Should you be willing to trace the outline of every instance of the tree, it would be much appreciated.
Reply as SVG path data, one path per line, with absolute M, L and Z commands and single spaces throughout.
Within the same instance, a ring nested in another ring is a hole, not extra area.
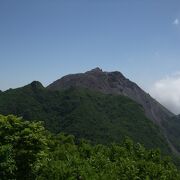
M 48 134 L 44 128 L 41 122 L 33 122 L 23 121 L 22 118 L 18 118 L 12 115 L 4 116 L 0 115 L 0 156 L 1 160 L 0 165 L 0 174 L 2 179 L 33 179 L 37 170 L 41 167 L 41 162 L 40 164 L 41 159 L 47 158 L 48 142 Z
M 93 179 L 97 180 L 106 179 L 110 180 L 119 179 L 127 180 L 130 179 L 134 180 L 141 179 L 175 180 L 180 179 L 180 173 L 170 159 L 162 156 L 159 150 L 147 150 L 140 143 L 135 143 L 127 137 L 122 144 L 96 145 L 91 144 L 90 142 L 86 140 L 76 141 L 74 136 L 63 134 L 54 135 L 47 132 L 41 122 L 29 122 L 12 115 L 8 116 L 0 116 L 0 179 L 5 180 L 33 180 L 31 179 L 40 180 L 64 180 L 68 179 L 77 180 L 89 180 Z

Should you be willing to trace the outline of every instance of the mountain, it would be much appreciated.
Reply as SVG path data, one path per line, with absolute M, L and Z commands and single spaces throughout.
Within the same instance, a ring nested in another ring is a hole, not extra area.
M 128 136 L 148 147 L 160 147 L 165 152 L 173 151 L 176 155 L 180 155 L 179 141 L 180 123 L 178 119 L 169 111 L 133 82 L 126 78 L 119 72 L 104 72 L 98 68 L 94 69 L 83 73 L 68 75 L 54 82 L 45 88 L 40 82 L 35 81 L 21 88 L 13 89 L 0 93 L 0 113 L 5 115 L 12 114 L 24 117 L 26 119 L 31 120 L 35 119 L 44 121 L 46 128 L 55 133 L 64 132 L 75 135 L 76 137 L 89 139 L 95 143 L 99 143 L 120 142 L 123 136 Z
M 32 83 L 21 88 L 8 90 L 0 94 L 0 113 L 5 115 L 12 114 L 23 117 L 28 120 L 35 120 L 33 119 L 44 121 L 46 128 L 55 133 L 63 132 L 74 135 L 79 138 L 83 138 L 91 140 L 94 143 L 101 143 L 106 144 L 114 142 L 121 142 L 124 137 L 127 136 L 131 137 L 134 141 L 139 142 L 150 148 L 155 148 L 159 147 L 165 154 L 170 153 L 170 149 L 164 136 L 160 128 L 146 117 L 144 111 L 143 107 L 134 101 L 127 97 L 119 95 L 110 95 L 82 88 L 71 87 L 67 89 L 59 91 L 54 91 L 44 88 L 40 82 L 33 82 Z
M 175 146 L 174 148 L 174 141 L 170 141 L 173 139 L 171 137 L 169 140 L 170 134 L 170 132 L 167 124 L 168 124 L 169 120 L 173 118 L 175 115 L 150 96 L 149 94 L 144 91 L 136 84 L 125 77 L 124 78 L 123 74 L 117 71 L 113 72 L 105 72 L 100 69 L 101 68 L 96 68 L 91 70 L 84 73 L 74 74 L 69 75 L 65 76 L 58 80 L 57 80 L 48 86 L 47 89 L 52 90 L 62 90 L 67 89 L 71 87 L 78 87 L 90 89 L 94 91 L 98 91 L 107 94 L 121 95 L 126 96 L 133 100 L 139 104 L 144 108 L 146 116 L 161 128 L 166 138 L 168 143 L 171 148 L 176 154 L 180 155 L 179 152 Z
M 86 72 L 86 73 L 67 75 L 49 85 L 47 88 L 51 90 L 60 90 L 67 89 L 70 87 L 80 87 L 90 89 L 95 91 L 99 91 L 106 94 L 110 94 L 123 95 L 128 97 L 140 104 L 142 105 L 148 118 L 149 118 L 157 124 L 161 125 L 161 121 L 165 121 L 171 117 L 175 115 L 169 111 L 145 92 L 137 85 L 133 82 L 123 76 L 122 73 L 116 71 L 114 72 L 103 72 L 100 68 L 96 68 L 89 71 Z

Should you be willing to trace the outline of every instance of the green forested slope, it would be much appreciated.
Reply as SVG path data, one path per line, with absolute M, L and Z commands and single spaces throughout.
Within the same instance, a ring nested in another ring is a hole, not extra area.
M 78 138 L 85 138 L 90 140 L 95 143 L 101 143 L 105 144 L 115 142 L 121 142 L 124 137 L 127 136 L 131 138 L 135 141 L 143 144 L 147 147 L 152 147 L 150 148 L 159 147 L 164 152 L 169 152 L 169 148 L 165 140 L 158 127 L 151 122 L 145 115 L 143 109 L 140 105 L 126 97 L 113 95 L 105 95 L 97 92 L 93 92 L 86 89 L 78 89 L 72 88 L 62 91 L 50 91 L 46 89 L 38 82 L 34 82 L 24 87 L 13 90 L 9 90 L 0 94 L 0 113 L 5 114 L 3 115 L 14 114 L 20 116 L 28 120 L 37 120 L 44 121 L 46 128 L 55 133 L 64 132 L 75 135 Z
M 180 116 L 178 115 L 179 116 L 175 116 L 169 119 L 169 121 L 164 122 L 163 124 L 164 128 L 165 126 L 166 132 L 168 135 L 168 137 L 171 142 L 177 150 L 179 153 L 180 151 Z

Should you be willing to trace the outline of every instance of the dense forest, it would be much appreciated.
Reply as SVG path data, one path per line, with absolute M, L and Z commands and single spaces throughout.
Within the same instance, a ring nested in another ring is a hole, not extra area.
M 74 136 L 60 133 L 55 135 L 46 130 L 45 129 L 42 122 L 30 122 L 12 115 L 6 116 L 0 115 L 0 174 L 1 180 L 10 180 L 14 179 L 21 180 L 27 179 L 48 180 L 46 179 L 55 180 L 63 180 L 67 179 L 72 180 L 85 179 L 89 180 L 96 179 L 106 179 L 110 180 L 119 179 L 135 179 L 144 179 L 148 180 L 153 179 L 164 180 L 168 179 L 175 180 L 180 179 L 180 173 L 170 159 L 161 155 L 160 150 L 148 150 L 138 143 L 134 143 L 129 138 L 125 138 L 121 144 L 116 144 L 114 143 L 107 145 L 98 144 L 94 145 L 86 140 L 74 138 Z
M 34 82 L 19 89 L 11 89 L 0 94 L 0 113 L 4 115 L 14 114 L 27 120 L 37 120 L 44 121 L 45 127 L 53 133 L 63 132 L 74 135 L 78 138 L 83 138 L 91 140 L 95 144 L 99 143 L 104 144 L 115 142 L 120 143 L 126 135 L 136 142 L 139 142 L 149 148 L 160 148 L 162 152 L 168 154 L 170 153 L 170 149 L 164 136 L 159 127 L 146 117 L 143 107 L 134 101 L 124 96 L 107 94 L 80 88 L 70 88 L 66 90 L 58 91 L 52 91 L 45 88 L 38 82 Z

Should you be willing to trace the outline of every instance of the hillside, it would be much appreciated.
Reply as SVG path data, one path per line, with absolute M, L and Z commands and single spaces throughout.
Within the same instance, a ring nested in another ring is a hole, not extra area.
M 121 142 L 124 137 L 127 136 L 131 137 L 135 142 L 139 142 L 143 144 L 147 147 L 153 148 L 158 147 L 165 153 L 171 152 L 164 137 L 159 127 L 156 125 L 146 117 L 142 106 L 127 97 L 119 95 L 109 95 L 81 88 L 70 88 L 66 90 L 58 91 L 52 91 L 45 88 L 38 82 L 34 82 L 21 88 L 6 91 L 0 94 L 0 113 L 5 115 L 14 114 L 22 117 L 28 120 L 37 120 L 44 121 L 46 128 L 55 133 L 64 132 L 75 135 L 78 138 L 85 138 L 90 140 L 95 143 L 101 143 L 105 144 L 115 142 Z
M 165 128 L 168 135 L 169 140 L 170 140 L 177 150 L 179 153 L 180 151 L 180 115 L 176 116 L 175 116 L 169 119 L 169 121 L 163 123 L 163 125 Z
M 126 96 L 133 100 L 142 105 L 145 111 L 147 117 L 160 126 L 162 122 L 166 121 L 171 117 L 175 115 L 169 111 L 144 91 L 136 84 L 128 79 L 121 73 L 117 71 L 111 72 L 102 71 L 100 68 L 96 68 L 91 70 L 84 73 L 74 74 L 69 75 L 65 76 L 49 85 L 47 88 L 51 90 L 60 90 L 67 89 L 70 87 L 80 87 L 87 88 L 91 90 L 98 91 L 106 94 L 110 94 L 121 95 Z

